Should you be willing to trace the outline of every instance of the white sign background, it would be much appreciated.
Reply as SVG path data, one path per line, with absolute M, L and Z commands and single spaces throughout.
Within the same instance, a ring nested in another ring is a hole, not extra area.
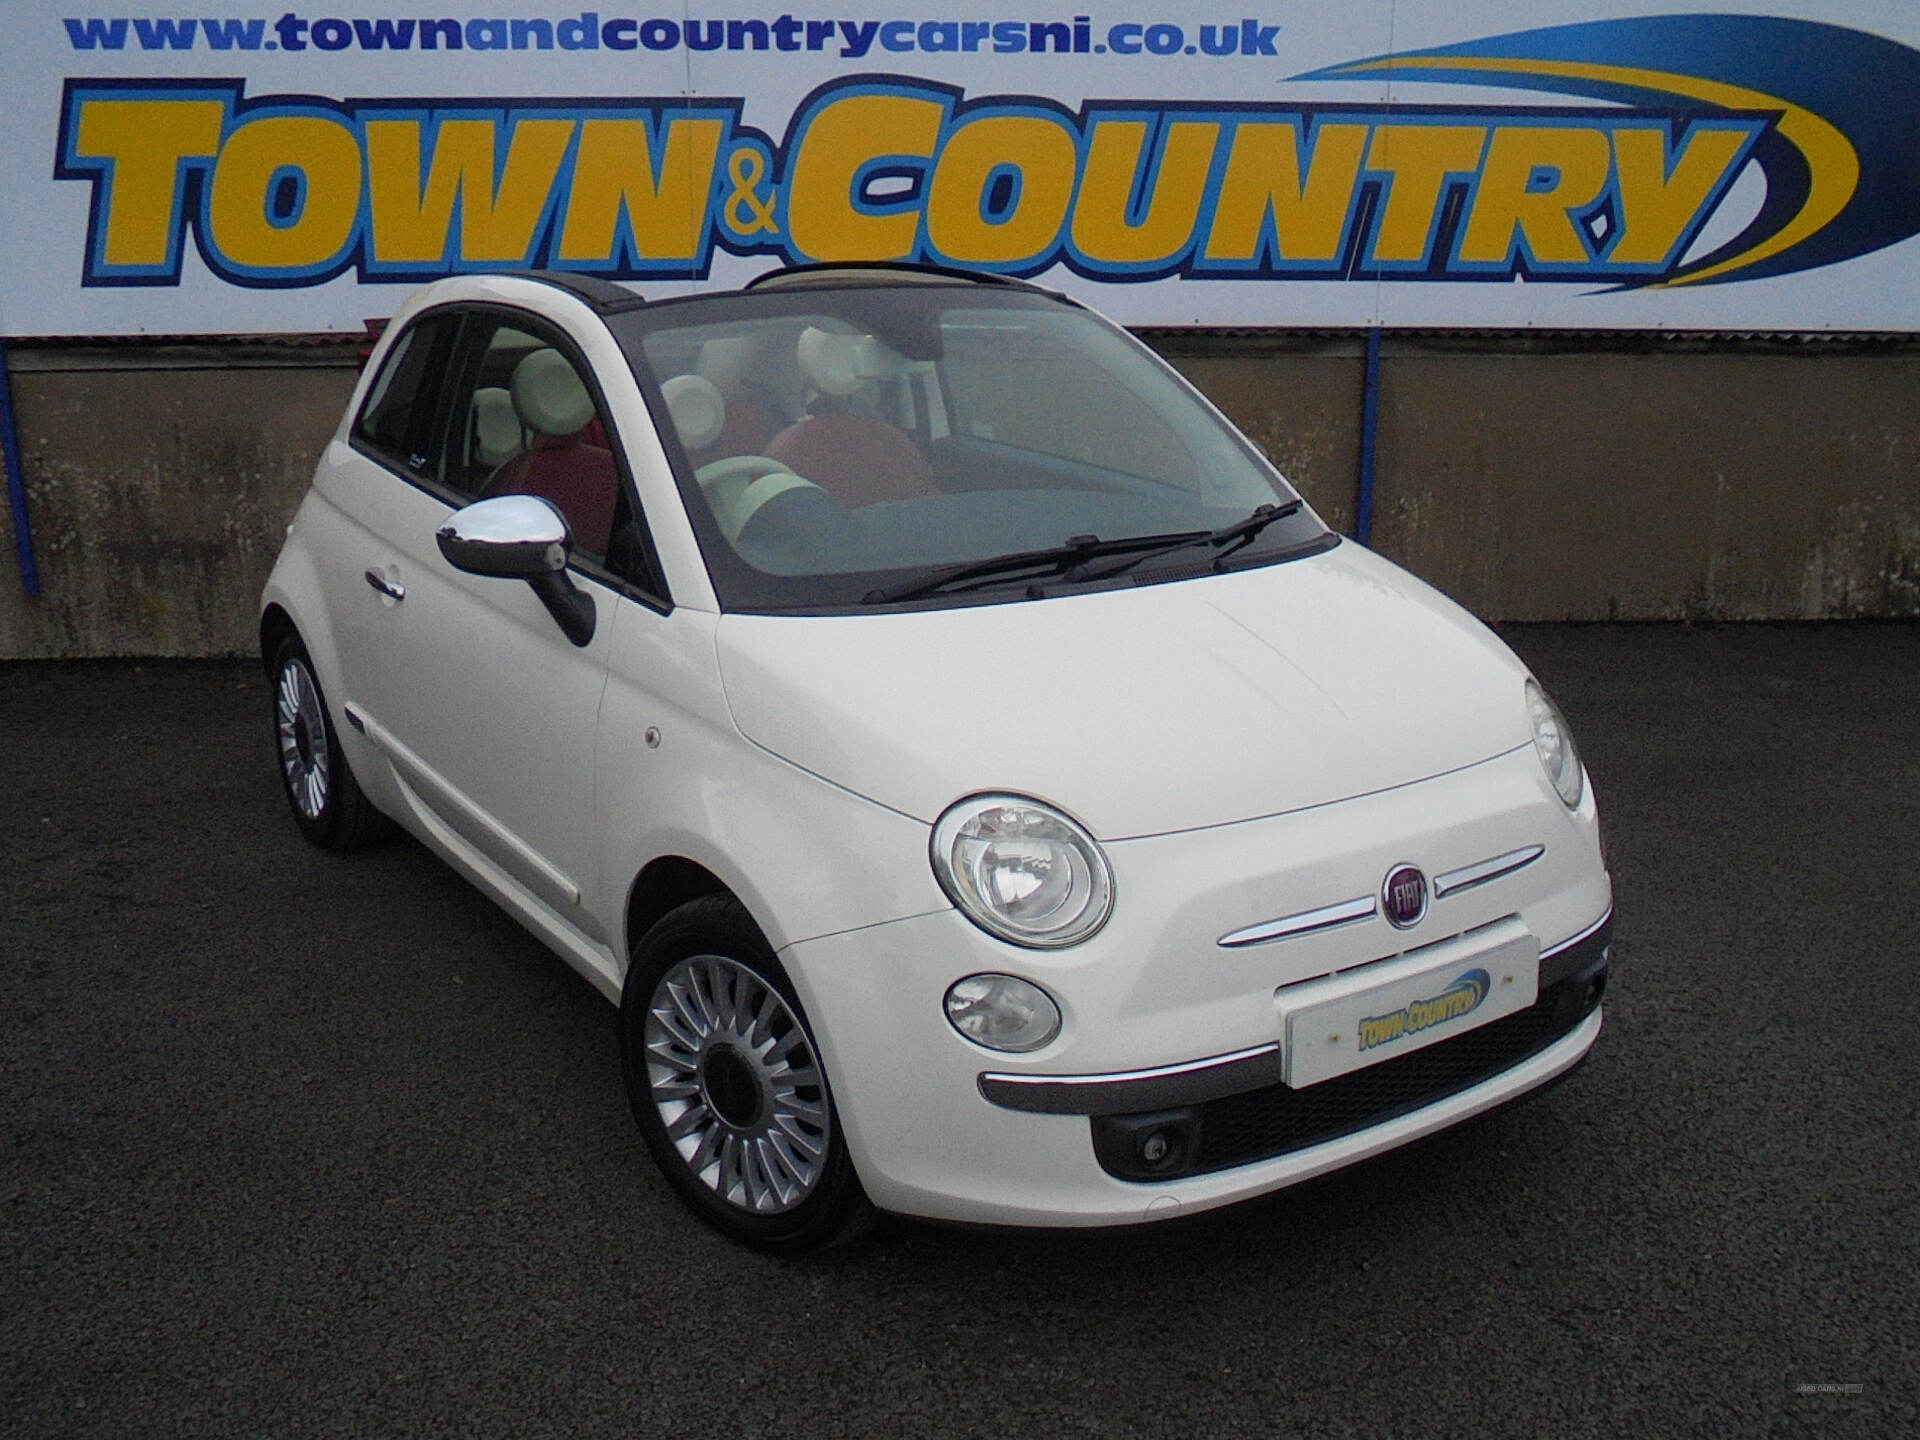
M 336 102 L 377 96 L 421 101 L 633 96 L 743 99 L 740 122 L 781 144 L 802 102 L 826 82 L 878 72 L 959 87 L 968 103 L 991 96 L 1042 96 L 1073 112 L 1088 101 L 1489 109 L 1562 105 L 1590 112 L 1611 102 L 1526 88 L 1415 81 L 1401 75 L 1333 80 L 1300 78 L 1323 68 L 1582 21 L 1687 13 L 1686 7 L 1631 0 L 1535 0 L 1522 6 L 1483 0 L 1356 0 L 1343 4 L 1245 1 L 1216 15 L 1179 6 L 930 3 L 900 0 L 884 7 L 844 0 L 793 15 L 848 23 L 953 20 L 1084 23 L 1097 43 L 1120 34 L 1132 45 L 1153 25 L 1259 27 L 1274 55 L 990 53 L 869 50 L 851 57 L 840 34 L 817 50 L 474 50 L 324 50 L 311 43 L 317 19 L 581 17 L 583 5 L 330 0 L 303 11 L 307 49 L 274 48 L 278 7 L 189 0 L 175 10 L 120 10 L 125 0 L 71 0 L 55 9 L 32 0 L 0 0 L 10 59 L 0 84 L 11 133 L 0 157 L 7 188 L 0 332 L 11 336 L 357 331 L 367 318 L 391 314 L 411 285 L 360 280 L 352 269 L 321 283 L 258 289 L 221 279 L 187 238 L 178 279 L 158 284 L 85 284 L 92 182 L 57 177 L 64 89 L 71 81 L 243 80 L 247 98 L 306 95 Z M 1865 254 L 1785 275 L 1670 288 L 1618 288 L 1617 282 L 1512 279 L 1503 283 L 1378 279 L 1095 279 L 1057 263 L 1036 276 L 1133 325 L 1520 327 L 1723 330 L 1920 330 L 1920 237 Z M 77 47 L 66 21 L 83 24 L 174 17 L 265 22 L 260 49 L 143 49 L 141 31 L 124 27 L 122 49 Z M 1920 49 L 1920 4 L 1719 0 L 1715 14 L 1789 17 L 1846 26 Z M 1767 176 L 1748 158 L 1688 248 L 1695 257 L 1734 237 L 1766 202 Z M 649 296 L 739 283 L 780 260 L 716 250 L 704 279 L 649 277 L 632 283 Z M 781 10 L 599 3 L 594 17 L 777 20 Z M 1887 106 L 1915 111 L 1920 94 L 1887 95 Z M 1920 156 L 1906 156 L 1910 183 L 1920 192 Z

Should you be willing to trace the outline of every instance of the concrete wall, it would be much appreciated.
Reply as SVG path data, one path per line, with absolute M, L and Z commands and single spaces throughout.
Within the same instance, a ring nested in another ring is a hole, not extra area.
M 1920 344 L 1905 341 L 1793 343 L 1512 337 L 1395 338 L 1383 350 L 1373 544 L 1489 619 L 1806 618 L 1920 614 Z M 11 523 L 0 513 L 0 658 L 249 653 L 257 591 L 355 377 L 352 345 L 247 344 L 18 348 L 9 353 L 43 593 L 29 600 L 14 569 Z M 1353 528 L 1364 363 L 1359 338 L 1163 332 L 1149 337 L 1269 453 L 1332 525 Z
M 1920 615 L 1920 346 L 1905 342 L 1656 342 L 1635 351 L 1611 341 L 1388 339 L 1382 353 L 1373 546 L 1488 618 L 1514 620 L 1827 618 Z M 1220 338 L 1160 340 L 1162 349 L 1275 459 L 1331 524 L 1352 531 L 1364 365 L 1357 341 L 1310 350 Z
M 294 510 L 358 375 L 352 348 L 248 346 L 9 350 L 41 594 L 28 599 L 17 574 L 11 517 L 0 513 L 0 658 L 104 656 L 198 656 L 249 653 L 257 647 L 257 597 Z

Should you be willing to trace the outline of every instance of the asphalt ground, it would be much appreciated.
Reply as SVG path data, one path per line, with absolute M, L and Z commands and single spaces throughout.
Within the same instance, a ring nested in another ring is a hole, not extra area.
M 1920 626 L 1821 627 L 1546 627 L 1507 632 L 1572 719 L 1603 803 L 1619 902 L 1606 1028 L 1588 1064 L 1562 1085 L 1510 1111 L 1278 1196 L 1168 1227 L 1087 1235 L 985 1233 L 901 1222 L 825 1259 L 772 1261 L 732 1247 L 694 1223 L 652 1170 L 624 1105 L 612 1006 L 414 842 L 340 859 L 300 842 L 276 787 L 260 672 L 244 664 L 0 665 L 0 1432 L 25 1436 L 570 1435 L 1896 1435 L 1920 1433 L 1920 1041 L 1914 1027 L 1920 891 Z

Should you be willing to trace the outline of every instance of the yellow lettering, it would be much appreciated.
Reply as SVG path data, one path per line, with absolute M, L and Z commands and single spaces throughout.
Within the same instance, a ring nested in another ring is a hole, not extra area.
M 1369 130 L 1365 125 L 1325 124 L 1316 131 L 1312 156 L 1303 182 L 1299 152 L 1300 134 L 1295 123 L 1245 123 L 1237 125 L 1205 249 L 1207 259 L 1254 261 L 1266 217 L 1271 213 L 1280 259 L 1297 261 L 1337 260 Z
M 668 123 L 659 174 L 655 176 L 644 124 L 638 120 L 591 119 L 583 122 L 559 250 L 561 258 L 572 262 L 613 258 L 618 218 L 624 210 L 640 258 L 695 259 L 707 227 L 707 209 L 722 132 L 720 120 L 678 118 Z
M 1359 1023 L 1360 1049 L 1367 1049 L 1401 1038 L 1408 1033 L 1408 1011 L 1404 1009 L 1385 1016 L 1364 1018 Z
M 181 161 L 216 155 L 226 107 L 218 100 L 85 100 L 73 146 L 78 156 L 112 162 L 102 259 L 109 266 L 157 266 L 167 263 L 172 248 L 175 200 Z
M 912 254 L 921 217 L 913 211 L 881 215 L 867 214 L 854 206 L 853 184 L 861 168 L 871 160 L 897 156 L 925 159 L 933 155 L 943 117 L 943 105 L 930 99 L 870 94 L 844 96 L 816 112 L 807 126 L 787 180 L 788 240 L 801 255 L 820 261 L 902 259 Z
M 349 242 L 359 213 L 362 175 L 361 149 L 352 131 L 338 121 L 315 115 L 268 115 L 240 125 L 226 140 L 214 170 L 208 205 L 209 243 L 227 262 L 247 268 L 293 270 L 323 265 L 335 259 Z M 296 215 L 277 223 L 271 211 L 277 179 L 292 168 L 301 171 L 305 189 Z
M 1669 173 L 1666 137 L 1664 127 L 1619 127 L 1612 132 L 1621 208 L 1621 233 L 1607 257 L 1609 263 L 1658 265 L 1664 263 L 1741 152 L 1747 137 L 1740 131 L 1714 128 L 1694 128 Z
M 1164 151 L 1142 219 L 1135 225 L 1126 218 L 1150 131 L 1146 122 L 1109 120 L 1093 124 L 1086 165 L 1072 219 L 1073 242 L 1082 255 L 1093 261 L 1118 264 L 1151 264 L 1169 259 L 1187 247 L 1194 230 L 1220 128 L 1215 122 L 1176 122 L 1167 128 Z
M 372 259 L 389 263 L 431 263 L 447 259 L 456 197 L 459 203 L 459 260 L 512 263 L 523 259 L 529 251 L 576 123 L 565 119 L 526 119 L 512 126 L 506 161 L 495 186 L 495 122 L 488 119 L 447 120 L 439 126 L 423 186 L 420 121 L 369 121 L 366 126 Z
M 942 149 L 927 203 L 928 240 L 945 257 L 958 263 L 1007 264 L 1035 258 L 1055 244 L 1071 202 L 1079 162 L 1074 136 L 1063 123 L 1039 116 L 991 115 L 972 120 L 955 130 Z M 990 219 L 983 212 L 990 180 L 1008 167 L 1019 172 L 1007 214 Z
M 1564 126 L 1501 126 L 1494 131 L 1457 258 L 1466 263 L 1503 263 L 1509 258 L 1517 232 L 1532 260 L 1541 264 L 1571 265 L 1587 263 L 1592 257 L 1573 215 L 1593 203 L 1606 185 L 1611 167 L 1611 148 L 1604 133 L 1598 129 Z
M 1483 126 L 1388 124 L 1375 128 L 1366 163 L 1369 170 L 1389 173 L 1391 177 L 1376 223 L 1371 255 L 1376 263 L 1419 262 L 1426 259 L 1442 191 L 1448 176 L 1473 172 L 1478 169 L 1487 131 Z

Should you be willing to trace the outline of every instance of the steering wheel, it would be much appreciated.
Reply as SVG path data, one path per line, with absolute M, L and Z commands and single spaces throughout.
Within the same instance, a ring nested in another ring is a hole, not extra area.
M 744 476 L 758 476 L 771 473 L 791 473 L 790 468 L 783 462 L 759 455 L 744 454 L 722 458 L 698 467 L 695 472 L 695 478 L 703 487 Z

